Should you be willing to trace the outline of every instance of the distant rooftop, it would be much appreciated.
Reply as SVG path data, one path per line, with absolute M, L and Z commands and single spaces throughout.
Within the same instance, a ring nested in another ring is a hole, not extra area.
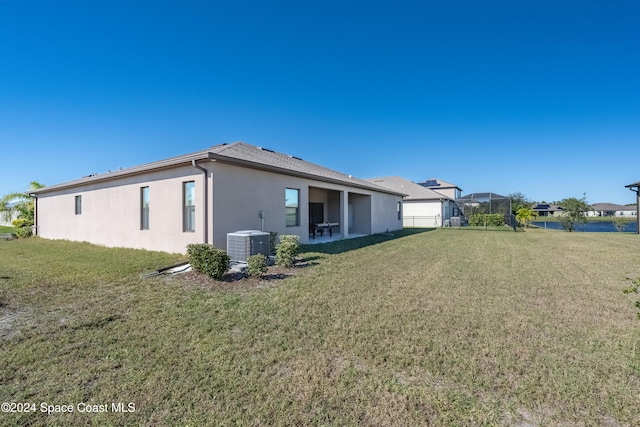
M 456 185 L 436 178 L 431 178 L 422 182 L 416 183 L 419 185 L 427 188 L 440 189 L 452 188 L 456 188 L 461 191 L 463 190 Z
M 610 203 L 595 203 L 591 205 L 594 211 L 636 211 L 636 205 L 629 206 L 621 205 Z
M 557 205 L 548 203 L 537 203 L 532 209 L 535 211 L 554 211 L 563 210 L 563 208 Z
M 385 187 L 400 193 L 403 193 L 407 195 L 404 200 L 445 200 L 443 199 L 452 200 L 449 197 L 408 180 L 398 176 L 389 176 L 391 177 L 369 178 L 365 180 L 377 185 Z

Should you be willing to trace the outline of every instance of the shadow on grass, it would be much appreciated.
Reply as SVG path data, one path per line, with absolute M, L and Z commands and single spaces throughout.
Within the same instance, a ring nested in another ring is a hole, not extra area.
M 100 329 L 105 327 L 109 324 L 113 322 L 122 320 L 122 316 L 118 315 L 107 316 L 109 317 L 100 318 L 96 318 L 72 328 L 76 330 L 81 329 Z
M 291 276 L 291 274 L 283 273 L 277 273 L 263 274 L 259 276 L 251 276 L 246 273 L 228 273 L 223 276 L 223 278 L 217 282 L 225 282 L 230 283 L 243 281 L 248 283 L 262 281 L 267 281 L 282 280 L 287 278 Z
M 376 234 L 373 235 L 325 243 L 306 245 L 301 245 L 300 250 L 301 253 L 313 253 L 338 254 L 359 249 L 392 240 L 435 230 L 435 228 L 408 228 L 401 230 L 397 230 L 392 232 Z M 314 257 L 305 257 L 306 260 L 312 260 Z

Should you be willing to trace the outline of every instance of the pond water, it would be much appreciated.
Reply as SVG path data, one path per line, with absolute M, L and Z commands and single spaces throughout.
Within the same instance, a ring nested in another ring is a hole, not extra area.
M 576 224 L 573 231 L 588 232 L 618 232 L 612 222 L 606 221 L 590 221 L 585 224 Z M 634 233 L 637 232 L 637 224 L 635 220 L 625 223 L 624 232 L 630 232 Z M 546 222 L 546 229 L 558 230 L 562 230 L 562 225 L 558 222 Z M 541 228 L 545 228 L 545 221 L 535 221 L 530 224 Z

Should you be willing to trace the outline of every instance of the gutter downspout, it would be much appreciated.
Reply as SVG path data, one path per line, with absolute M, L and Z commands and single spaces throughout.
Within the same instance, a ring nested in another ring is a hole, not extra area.
M 203 203 L 204 207 L 203 212 L 203 243 L 208 243 L 208 196 L 208 170 L 205 168 L 198 165 L 195 159 L 191 162 L 193 167 L 203 172 Z
M 37 195 L 36 195 L 32 193 L 28 195 L 34 198 L 34 224 L 32 227 L 32 232 L 34 236 L 38 236 L 38 209 L 37 205 L 38 200 Z

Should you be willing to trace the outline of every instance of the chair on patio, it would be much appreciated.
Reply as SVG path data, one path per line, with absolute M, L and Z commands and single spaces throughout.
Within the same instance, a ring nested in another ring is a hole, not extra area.
M 317 226 L 317 224 L 311 223 L 309 223 L 309 235 L 313 238 L 311 239 L 315 239 L 318 232 L 322 235 L 322 230 L 319 230 Z

